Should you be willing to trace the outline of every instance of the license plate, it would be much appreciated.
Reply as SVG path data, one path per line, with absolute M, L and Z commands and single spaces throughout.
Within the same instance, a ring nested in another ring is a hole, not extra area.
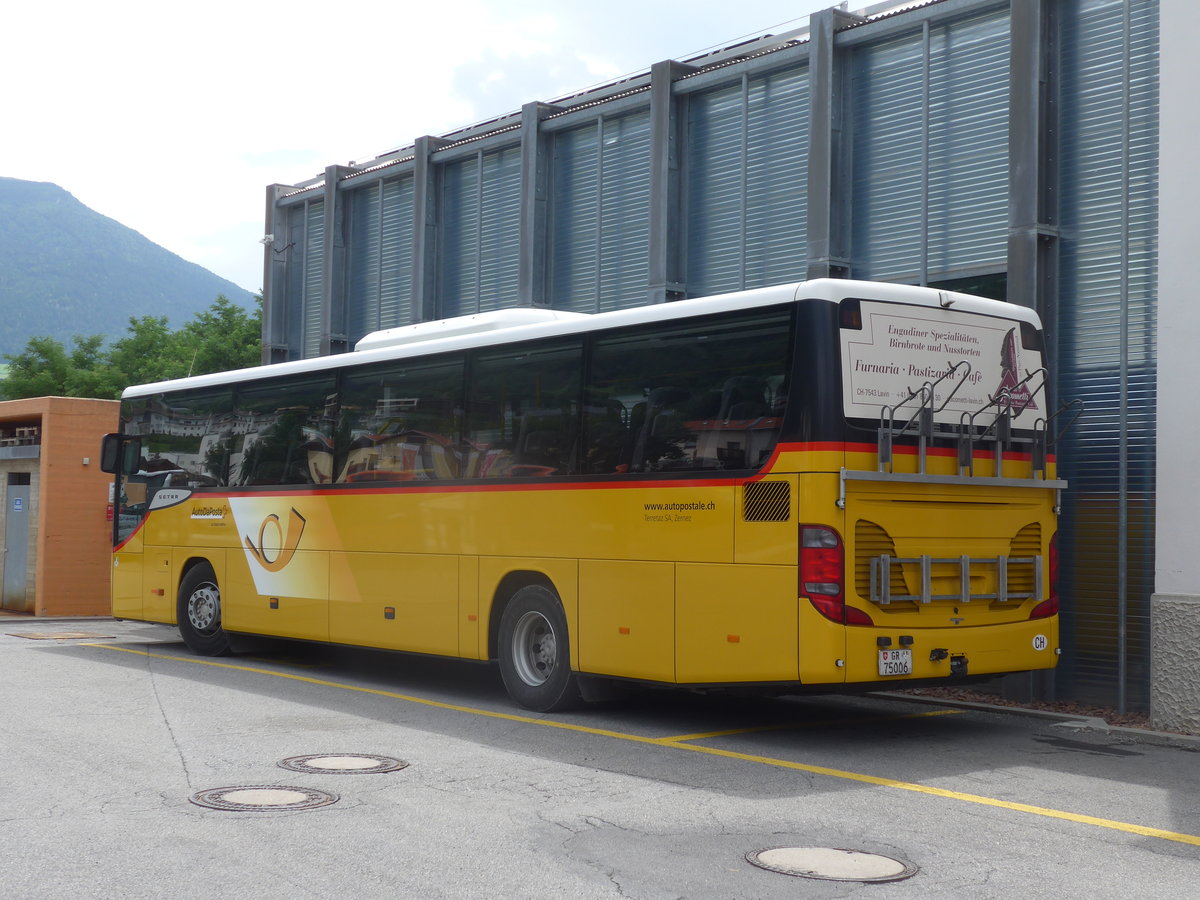
M 912 649 L 883 649 L 878 651 L 878 672 L 880 676 L 912 675 Z

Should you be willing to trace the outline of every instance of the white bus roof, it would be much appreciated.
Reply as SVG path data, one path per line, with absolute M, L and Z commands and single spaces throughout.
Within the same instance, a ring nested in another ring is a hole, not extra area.
M 550 337 L 582 334 L 609 328 L 685 319 L 710 314 L 775 305 L 803 299 L 816 299 L 836 303 L 849 298 L 923 306 L 938 306 L 1041 325 L 1035 311 L 1015 304 L 926 287 L 840 279 L 819 279 L 808 281 L 595 314 L 572 313 L 542 309 L 517 308 L 429 322 L 371 333 L 360 340 L 352 352 L 133 386 L 125 390 L 121 396 L 126 399 L 182 390 L 223 386 L 254 380 L 327 371 L 349 366 L 409 358 Z

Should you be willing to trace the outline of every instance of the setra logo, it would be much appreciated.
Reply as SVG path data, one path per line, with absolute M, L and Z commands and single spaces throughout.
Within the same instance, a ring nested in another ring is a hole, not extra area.
M 249 536 L 244 536 L 244 544 L 260 565 L 269 572 L 277 572 L 285 568 L 294 557 L 306 525 L 306 519 L 293 507 L 290 511 L 288 526 L 285 533 L 278 515 L 270 514 L 263 520 L 259 530 L 257 547 Z

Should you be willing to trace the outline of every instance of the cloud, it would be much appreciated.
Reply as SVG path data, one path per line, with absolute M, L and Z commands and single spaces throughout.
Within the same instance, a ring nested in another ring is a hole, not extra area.
M 342 7 L 306 0 L 283 4 L 258 0 L 215 0 L 188 5 L 136 0 L 64 0 L 56 4 L 14 4 L 5 11 L 6 46 L 0 64 L 5 93 L 6 140 L 0 142 L 0 175 L 58 183 L 86 204 L 249 289 L 260 288 L 265 185 L 299 182 L 319 175 L 327 165 L 367 159 L 411 143 L 419 135 L 441 133 L 517 110 L 528 101 L 552 99 L 808 12 L 793 0 L 742 0 L 737 4 L 688 0 L 609 0 L 601 5 L 541 0 L 458 0 L 452 5 L 407 5 L 369 0 Z

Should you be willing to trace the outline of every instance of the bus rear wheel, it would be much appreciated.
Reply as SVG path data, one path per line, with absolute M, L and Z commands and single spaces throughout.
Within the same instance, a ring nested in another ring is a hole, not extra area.
M 181 581 L 177 604 L 177 622 L 183 641 L 191 651 L 199 655 L 220 656 L 229 654 L 231 650 L 228 635 L 222 630 L 220 590 L 214 573 L 209 563 L 199 563 L 189 570 Z
M 526 585 L 514 594 L 502 614 L 499 632 L 499 658 L 501 673 L 506 689 L 514 701 L 529 709 L 541 712 L 559 711 L 579 706 L 581 699 L 577 678 L 571 670 L 567 624 L 560 600 L 553 590 L 543 585 Z

